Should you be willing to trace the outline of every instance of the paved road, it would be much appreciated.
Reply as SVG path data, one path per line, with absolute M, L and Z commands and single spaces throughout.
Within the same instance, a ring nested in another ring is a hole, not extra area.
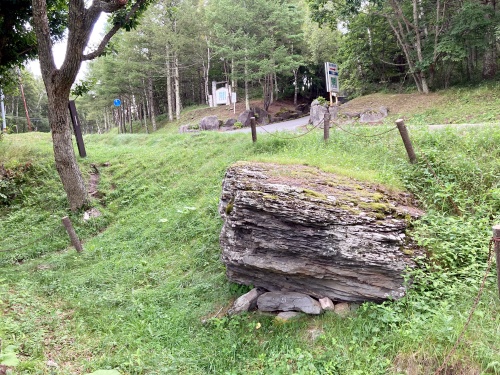
M 269 132 L 269 133 L 281 131 L 296 131 L 300 127 L 306 125 L 309 121 L 309 116 L 301 118 L 282 122 L 269 124 L 270 125 L 261 126 L 257 125 L 257 133 L 264 133 Z M 232 133 L 238 132 L 243 133 L 250 133 L 252 129 L 248 128 L 241 129 L 230 131 Z

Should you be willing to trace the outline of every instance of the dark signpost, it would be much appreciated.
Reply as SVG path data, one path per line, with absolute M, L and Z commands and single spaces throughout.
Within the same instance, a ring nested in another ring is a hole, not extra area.
M 75 102 L 74 100 L 70 100 L 68 105 L 73 125 L 74 132 L 76 139 L 80 157 L 87 157 L 85 148 L 82 134 L 77 112 Z

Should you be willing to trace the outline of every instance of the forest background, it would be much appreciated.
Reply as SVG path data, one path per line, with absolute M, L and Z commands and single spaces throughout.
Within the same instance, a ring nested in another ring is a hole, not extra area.
M 175 121 L 185 107 L 207 104 L 212 81 L 226 81 L 237 91 L 239 100 L 246 103 L 255 98 L 268 98 L 263 107 L 283 98 L 310 101 L 318 96 L 326 96 L 324 81 L 324 61 L 339 63 L 342 95 L 351 98 L 377 91 L 417 92 L 425 93 L 450 87 L 477 83 L 485 79 L 494 79 L 497 72 L 499 26 L 496 0 L 470 0 L 466 1 L 424 0 L 359 2 L 349 1 L 302 0 L 267 2 L 262 0 L 246 1 L 215 0 L 202 2 L 193 0 L 173 1 L 159 0 L 150 5 L 136 29 L 131 32 L 122 31 L 112 41 L 103 57 L 91 62 L 86 79 L 75 86 L 73 91 L 85 133 L 104 132 L 120 124 L 119 116 L 125 116 L 127 123 L 140 122 L 141 126 L 137 131 L 155 131 L 159 120 Z M 48 132 L 47 101 L 42 80 L 24 69 L 21 73 L 27 107 L 35 129 Z M 28 127 L 18 79 L 11 80 L 4 88 L 8 128 L 10 132 L 25 132 Z M 115 98 L 121 98 L 123 113 L 119 113 L 112 103 Z M 134 131 L 131 127 L 122 126 L 121 132 Z M 15 76 L 17 71 L 11 70 L 7 75 Z

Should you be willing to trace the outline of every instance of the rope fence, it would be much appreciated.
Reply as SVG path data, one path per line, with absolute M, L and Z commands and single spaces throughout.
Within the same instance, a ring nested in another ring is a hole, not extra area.
M 324 119 L 312 128 L 310 129 L 306 132 L 296 136 L 288 137 L 283 137 L 276 134 L 276 132 L 269 132 L 264 126 L 266 125 L 259 124 L 258 127 L 271 136 L 275 138 L 286 140 L 290 140 L 299 138 L 304 136 L 310 133 L 316 129 L 319 128 L 320 125 L 324 123 Z M 255 121 L 255 120 L 252 116 L 253 121 Z
M 351 132 L 341 127 L 339 124 L 335 123 L 335 126 L 342 131 L 354 136 L 364 138 L 373 138 L 380 137 L 393 131 L 398 129 L 398 127 L 396 126 L 386 131 L 376 134 L 372 135 L 368 135 L 358 134 Z
M 488 277 L 492 264 L 493 256 L 494 252 L 493 249 L 493 245 L 495 245 L 495 249 L 497 253 L 497 257 L 500 252 L 498 249 L 498 245 L 500 242 L 500 237 L 495 237 L 495 233 L 489 242 L 489 249 L 487 267 L 483 277 L 481 283 L 478 293 L 470 310 L 467 320 L 458 337 L 454 345 L 443 361 L 441 365 L 432 375 L 440 375 L 441 373 L 446 367 L 459 345 L 462 341 L 466 331 L 472 320 L 473 315 L 478 305 L 485 287 L 487 277 Z
M 461 342 L 471 322 L 485 288 L 487 278 L 490 272 L 495 254 L 496 254 L 497 276 L 498 291 L 500 297 L 500 224 L 493 228 L 493 236 L 489 242 L 489 247 L 487 264 L 485 272 L 480 284 L 479 290 L 475 298 L 465 323 L 459 334 L 457 339 L 452 348 L 444 359 L 442 364 L 432 375 L 440 375 L 446 368 Z M 411 164 L 416 164 L 417 158 L 408 131 L 402 119 L 397 119 L 396 126 L 380 133 L 371 135 L 366 135 L 349 131 L 342 127 L 338 122 L 334 121 L 334 126 L 341 131 L 356 137 L 371 139 L 379 137 L 398 129 L 402 139 Z M 307 134 L 318 128 L 322 124 L 324 124 L 324 138 L 326 143 L 329 137 L 329 127 L 330 115 L 328 111 L 324 118 L 314 127 L 306 133 L 296 137 L 288 137 L 290 138 L 278 137 L 284 139 L 291 139 L 298 138 Z M 427 168 L 437 183 L 443 188 L 444 185 L 427 157 L 420 149 L 419 151 L 419 157 L 424 161 Z M 448 199 L 456 215 L 462 216 L 463 214 L 456 202 L 449 195 Z M 256 142 L 256 134 L 253 141 Z M 264 129 L 267 133 L 272 134 Z

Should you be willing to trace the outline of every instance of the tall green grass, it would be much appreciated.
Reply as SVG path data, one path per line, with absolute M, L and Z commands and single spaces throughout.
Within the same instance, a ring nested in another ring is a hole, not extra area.
M 420 156 L 418 165 L 408 165 L 400 137 L 394 132 L 372 139 L 335 131 L 326 145 L 317 132 L 295 139 L 282 139 L 283 135 L 263 135 L 254 146 L 249 135 L 207 133 L 180 135 L 167 130 L 152 135 L 86 135 L 87 157 L 80 165 L 86 175 L 92 162 L 100 169 L 102 201 L 94 203 L 104 216 L 84 223 L 80 214 L 70 214 L 77 232 L 84 240 L 84 253 L 76 254 L 62 230 L 44 236 L 68 212 L 47 145 L 49 138 L 8 138 L 0 144 L 0 155 L 23 154 L 18 160 L 29 160 L 43 171 L 25 186 L 32 193 L 20 197 L 14 207 L 3 207 L 0 218 L 4 235 L 0 240 L 0 249 L 16 247 L 41 236 L 36 244 L 0 255 L 0 350 L 14 344 L 21 362 L 12 372 L 16 374 L 75 374 L 115 368 L 126 374 L 404 374 L 417 367 L 419 374 L 432 374 L 451 348 L 464 325 L 485 268 L 491 225 L 498 221 L 499 146 L 500 132 L 497 128 L 433 132 L 412 128 L 412 136 Z M 217 211 L 222 179 L 228 166 L 239 160 L 308 164 L 329 171 L 384 185 L 397 190 L 410 189 L 428 212 L 412 229 L 413 237 L 429 250 L 429 259 L 413 273 L 414 283 L 405 299 L 378 304 L 364 304 L 346 319 L 328 313 L 318 317 L 305 317 L 287 324 L 277 323 L 272 316 L 254 313 L 229 318 L 217 314 L 245 289 L 227 281 L 220 259 L 218 238 L 222 223 Z M 500 373 L 500 337 L 499 304 L 493 270 L 468 332 L 447 369 L 459 373 Z M 384 129 L 355 128 L 350 130 L 366 137 Z M 449 196 L 460 207 L 463 216 L 455 215 Z M 46 366 L 48 358 L 58 363 L 58 368 Z M 440 177 L 437 183 L 429 167 Z

